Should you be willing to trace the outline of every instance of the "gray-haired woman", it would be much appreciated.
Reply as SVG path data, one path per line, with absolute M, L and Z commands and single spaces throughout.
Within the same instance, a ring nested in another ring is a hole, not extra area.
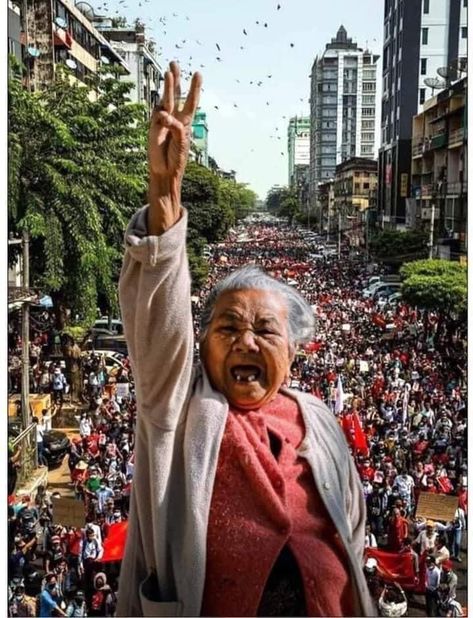
M 128 538 L 121 573 L 117 616 L 374 615 L 361 566 L 364 538 L 365 510 L 359 480 L 341 432 L 332 414 L 319 399 L 284 388 L 297 344 L 310 338 L 315 327 L 312 309 L 297 292 L 250 266 L 234 273 L 214 288 L 202 313 L 200 341 L 201 366 L 193 370 L 194 343 L 186 244 L 187 213 L 180 205 L 180 188 L 188 153 L 190 126 L 198 103 L 201 77 L 195 73 L 185 105 L 180 107 L 179 67 L 172 62 L 166 76 L 162 104 L 152 117 L 149 134 L 150 204 L 135 215 L 126 233 L 126 251 L 120 281 L 120 304 L 135 377 L 139 412 L 136 433 L 136 459 Z

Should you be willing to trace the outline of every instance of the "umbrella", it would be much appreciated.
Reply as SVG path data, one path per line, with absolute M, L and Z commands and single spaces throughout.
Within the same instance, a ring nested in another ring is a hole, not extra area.
M 104 562 L 118 561 L 123 559 L 128 525 L 128 521 L 111 524 L 110 526 L 108 534 L 103 544 L 104 551 L 101 561 Z

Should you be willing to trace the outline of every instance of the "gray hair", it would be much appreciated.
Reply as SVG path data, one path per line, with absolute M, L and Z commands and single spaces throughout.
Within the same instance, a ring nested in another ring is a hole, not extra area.
M 288 333 L 290 342 L 294 347 L 298 344 L 308 342 L 313 338 L 315 327 L 315 317 L 312 308 L 299 292 L 290 286 L 266 274 L 261 268 L 254 265 L 249 265 L 236 270 L 215 285 L 205 301 L 200 320 L 200 340 L 204 339 L 213 316 L 215 305 L 220 295 L 225 292 L 234 290 L 251 289 L 266 290 L 281 294 L 286 301 L 288 310 Z

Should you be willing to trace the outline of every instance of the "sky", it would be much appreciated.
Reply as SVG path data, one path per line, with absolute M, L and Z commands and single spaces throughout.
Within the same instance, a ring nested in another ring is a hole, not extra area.
M 378 53 L 382 50 L 383 24 L 383 0 L 229 0 L 183 0 L 173 3 L 159 3 L 153 0 L 91 0 L 91 4 L 97 14 L 122 15 L 131 23 L 139 16 L 145 24 L 147 37 L 155 39 L 158 50 L 158 61 L 164 68 L 170 59 L 178 60 L 183 71 L 200 70 L 204 80 L 200 106 L 206 112 L 209 131 L 209 153 L 222 169 L 237 171 L 237 181 L 247 183 L 263 200 L 273 184 L 286 185 L 288 181 L 287 127 L 290 116 L 309 114 L 310 72 L 315 57 L 321 53 L 342 24 L 358 46 Z M 378 91 L 377 133 L 379 137 L 379 104 L 382 94 Z M 378 77 L 381 73 L 381 57 L 378 61 Z

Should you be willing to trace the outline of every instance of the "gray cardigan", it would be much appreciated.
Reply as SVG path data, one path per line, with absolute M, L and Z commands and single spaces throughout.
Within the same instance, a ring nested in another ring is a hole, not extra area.
M 180 221 L 159 237 L 147 236 L 145 207 L 135 214 L 126 232 L 126 250 L 119 285 L 121 311 L 135 379 L 138 407 L 138 418 L 136 430 L 135 466 L 127 544 L 121 571 L 117 616 L 199 616 L 205 582 L 207 525 L 219 451 L 228 412 L 228 404 L 223 395 L 213 389 L 204 370 L 200 367 L 193 371 L 193 328 L 190 297 L 190 282 L 185 245 L 187 214 L 183 208 Z M 282 389 L 284 393 L 297 401 L 306 426 L 306 435 L 298 451 L 310 464 L 316 485 L 345 547 L 356 595 L 355 604 L 358 615 L 375 615 L 361 566 L 364 543 L 365 508 L 359 479 L 342 432 L 333 415 L 320 400 L 303 393 Z

